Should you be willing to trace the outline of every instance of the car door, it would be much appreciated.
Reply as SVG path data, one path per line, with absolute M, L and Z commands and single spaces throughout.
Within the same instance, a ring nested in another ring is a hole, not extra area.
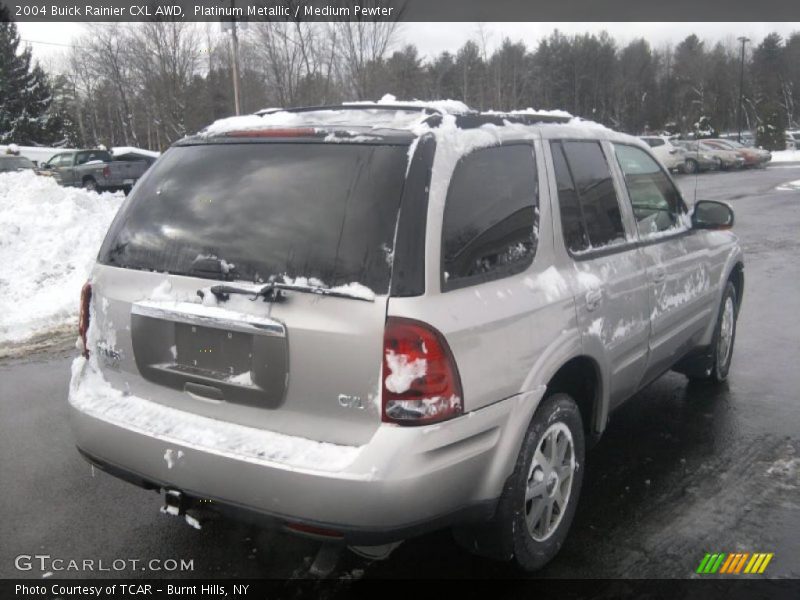
M 577 317 L 585 349 L 590 355 L 602 358 L 609 381 L 610 406 L 619 404 L 638 389 L 646 366 L 649 334 L 648 309 L 648 286 L 645 261 L 637 245 L 630 214 L 620 202 L 609 164 L 608 155 L 598 140 L 551 141 L 551 149 L 565 249 L 572 258 Z
M 713 296 L 711 281 L 709 252 L 703 238 L 690 228 L 686 206 L 678 190 L 658 162 L 641 148 L 631 145 L 615 143 L 613 147 L 625 181 L 627 194 L 637 226 L 637 232 L 646 263 L 649 289 L 650 325 L 649 357 L 645 378 L 648 382 L 668 369 L 699 341 L 712 310 Z

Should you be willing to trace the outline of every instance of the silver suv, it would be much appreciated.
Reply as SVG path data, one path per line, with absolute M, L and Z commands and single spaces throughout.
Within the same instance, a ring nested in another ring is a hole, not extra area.
M 450 526 L 460 543 L 477 553 L 536 569 L 555 556 L 566 536 L 580 496 L 586 446 L 603 432 L 612 410 L 670 368 L 696 379 L 722 382 L 728 375 L 744 281 L 742 256 L 728 204 L 700 200 L 690 212 L 671 178 L 642 141 L 590 123 L 553 114 L 448 112 L 446 107 L 374 104 L 275 111 L 222 121 L 176 144 L 141 178 L 111 226 L 82 297 L 80 329 L 84 353 L 74 363 L 69 399 L 78 449 L 90 462 L 123 479 L 166 493 L 166 512 L 181 515 L 203 506 L 329 542 L 373 547 Z

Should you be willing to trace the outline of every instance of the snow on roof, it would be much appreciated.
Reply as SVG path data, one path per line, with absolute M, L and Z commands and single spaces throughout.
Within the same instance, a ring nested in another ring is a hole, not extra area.
M 487 111 L 479 112 L 472 110 L 464 103 L 456 100 L 408 101 L 398 101 L 394 96 L 387 94 L 377 101 L 345 102 L 340 110 L 335 107 L 295 111 L 280 109 L 265 109 L 255 114 L 221 119 L 206 127 L 200 134 L 206 136 L 221 135 L 237 131 L 260 130 L 274 128 L 313 127 L 324 131 L 337 128 L 358 127 L 373 129 L 385 129 L 404 130 L 419 136 L 433 129 L 426 121 L 430 116 L 420 109 L 427 108 L 440 112 L 446 121 L 464 115 L 509 117 L 508 132 L 513 130 L 517 133 L 532 132 L 531 125 L 513 123 L 513 116 L 530 116 L 557 117 L 570 120 L 561 124 L 586 130 L 610 130 L 600 124 L 582 119 L 562 110 L 544 110 L 529 108 L 510 111 Z M 325 140 L 336 141 L 332 137 L 328 136 Z M 480 128 L 498 126 L 485 125 Z M 364 110 L 352 110 L 357 107 Z M 524 132 L 518 128 L 526 128 Z
M 157 158 L 162 154 L 159 152 L 128 146 L 122 147 L 115 147 L 111 149 L 112 156 L 119 156 L 129 154 L 135 154 Z
M 380 107 L 383 105 L 388 105 L 394 107 L 407 107 L 411 109 L 431 108 L 445 114 L 465 114 L 475 112 L 464 103 L 460 101 L 450 99 L 426 101 L 417 100 L 409 101 L 398 101 L 394 95 L 390 94 L 385 94 L 379 101 L 365 101 L 345 102 L 344 105 L 349 106 L 371 106 Z

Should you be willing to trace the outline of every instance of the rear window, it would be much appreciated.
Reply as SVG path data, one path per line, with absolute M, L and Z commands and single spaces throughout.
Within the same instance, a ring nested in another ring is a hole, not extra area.
M 254 143 L 246 144 L 218 144 L 178 147 L 169 150 L 141 181 L 109 231 L 98 260 L 106 265 L 212 278 L 198 266 L 213 258 L 233 266 L 225 278 L 260 282 L 276 276 L 316 278 L 329 287 L 358 282 L 378 293 L 387 293 L 389 286 L 393 240 L 407 161 L 407 147 L 335 144 L 287 143 Z

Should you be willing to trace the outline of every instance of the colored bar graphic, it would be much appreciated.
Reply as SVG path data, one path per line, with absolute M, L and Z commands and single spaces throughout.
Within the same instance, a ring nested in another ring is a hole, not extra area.
M 768 553 L 762 563 L 758 572 L 760 574 L 764 572 L 767 566 L 773 557 L 775 553 Z
M 747 574 L 762 574 L 774 556 L 774 553 L 748 553 L 706 553 L 697 568 L 695 573 L 702 574 L 738 574 L 742 573 Z
M 706 553 L 704 558 L 702 560 L 696 571 L 696 573 L 700 574 L 705 572 L 705 568 L 711 556 L 709 553 Z
M 720 573 L 728 573 L 730 568 L 735 561 L 735 560 L 738 555 L 734 554 L 729 554 L 721 569 L 720 568 Z

